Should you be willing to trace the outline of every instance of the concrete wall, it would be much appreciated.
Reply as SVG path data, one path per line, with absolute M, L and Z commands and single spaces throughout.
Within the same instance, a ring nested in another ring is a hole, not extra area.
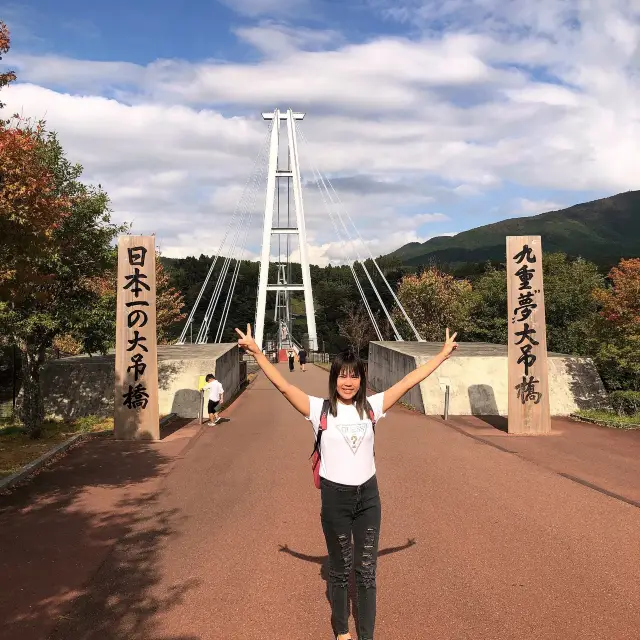
M 507 350 L 506 346 L 477 343 L 461 343 L 459 351 L 428 378 L 404 396 L 401 400 L 428 415 L 442 415 L 444 411 L 444 388 L 447 383 L 450 387 L 450 415 L 499 415 L 504 416 L 508 414 L 508 401 Z M 594 365 L 589 359 L 550 353 L 548 358 L 551 414 L 557 416 L 567 415 L 579 409 L 591 408 L 606 401 L 606 392 Z M 425 363 L 439 351 L 441 344 L 425 343 L 371 342 L 369 349 L 369 385 L 378 392 L 386 389 L 417 367 Z
M 236 344 L 210 344 L 206 345 L 175 345 L 158 347 L 159 403 L 160 416 L 175 412 L 179 417 L 194 418 L 198 416 L 200 394 L 197 389 L 199 376 L 214 373 L 225 389 L 225 399 L 231 398 L 240 386 L 240 372 L 238 348 Z M 61 359 L 48 363 L 43 372 L 42 385 L 46 414 L 54 417 L 67 419 L 89 415 L 109 416 L 113 413 L 114 375 L 115 362 L 114 355 L 89 357 L 85 356 Z

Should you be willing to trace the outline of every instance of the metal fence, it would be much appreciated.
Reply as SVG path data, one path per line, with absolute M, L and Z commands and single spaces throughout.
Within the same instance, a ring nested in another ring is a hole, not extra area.
M 317 352 L 311 351 L 308 355 L 309 362 L 316 363 L 323 363 L 327 364 L 333 360 L 332 354 L 321 352 Z
M 307 358 L 307 362 L 317 364 L 330 364 L 335 358 L 337 354 L 321 352 L 309 351 Z M 248 372 L 253 372 L 258 370 L 259 368 L 253 356 L 248 354 L 241 354 L 241 363 L 248 367 Z M 272 363 L 277 364 L 278 362 L 278 351 L 268 351 L 264 354 Z M 365 371 L 368 375 L 368 360 L 363 360 Z

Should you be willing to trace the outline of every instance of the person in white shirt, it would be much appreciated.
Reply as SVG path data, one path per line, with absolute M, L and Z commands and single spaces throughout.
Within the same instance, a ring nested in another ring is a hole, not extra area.
M 374 426 L 371 415 L 376 423 L 406 393 L 436 370 L 457 349 L 456 332 L 451 337 L 447 328 L 445 344 L 438 355 L 409 374 L 387 390 L 367 398 L 366 370 L 358 355 L 351 350 L 338 355 L 332 364 L 329 376 L 328 400 L 308 395 L 285 379 L 261 351 L 251 335 L 251 326 L 247 325 L 246 334 L 237 329 L 239 347 L 251 353 L 267 377 L 284 396 L 312 425 L 320 446 L 319 482 L 321 491 L 321 520 L 329 557 L 329 575 L 333 630 L 338 640 L 351 640 L 348 628 L 348 584 L 352 566 L 356 574 L 359 640 L 373 640 L 376 610 L 376 569 L 381 517 L 381 506 L 378 488 L 374 455 Z M 324 405 L 326 412 L 326 430 L 320 429 Z
M 223 402 L 224 394 L 224 390 L 222 384 L 217 380 L 213 374 L 208 374 L 205 379 L 206 383 L 204 387 L 204 390 L 208 391 L 208 407 L 209 421 L 206 425 L 211 426 L 217 424 L 220 419 L 220 414 L 217 410 L 218 406 Z

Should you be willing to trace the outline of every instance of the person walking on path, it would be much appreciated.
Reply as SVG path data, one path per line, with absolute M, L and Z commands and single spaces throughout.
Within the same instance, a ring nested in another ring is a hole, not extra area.
M 302 372 L 306 371 L 305 367 L 307 358 L 307 353 L 303 347 L 298 353 L 299 362 L 301 367 Z
M 221 416 L 217 409 L 223 401 L 224 391 L 222 384 L 217 380 L 213 374 L 208 374 L 205 379 L 206 383 L 203 388 L 208 391 L 209 395 L 208 400 L 208 409 L 209 419 L 208 426 L 212 426 L 218 423 Z
M 288 356 L 288 361 L 290 373 L 294 371 L 295 356 L 293 351 L 289 351 Z
M 362 361 L 354 351 L 342 352 L 333 361 L 329 376 L 328 399 L 310 396 L 286 380 L 264 355 L 253 338 L 249 323 L 245 333 L 236 328 L 239 337 L 238 346 L 251 353 L 266 376 L 291 404 L 314 427 L 319 456 L 319 483 L 321 491 L 321 521 L 329 557 L 329 578 L 332 628 L 338 640 L 351 640 L 348 628 L 348 585 L 351 569 L 355 567 L 359 640 L 373 640 L 376 612 L 376 570 L 381 517 L 381 505 L 378 488 L 374 455 L 375 423 L 403 396 L 437 369 L 457 349 L 456 332 L 451 337 L 447 328 L 445 342 L 439 354 L 407 375 L 401 380 L 383 392 L 367 397 L 366 371 Z

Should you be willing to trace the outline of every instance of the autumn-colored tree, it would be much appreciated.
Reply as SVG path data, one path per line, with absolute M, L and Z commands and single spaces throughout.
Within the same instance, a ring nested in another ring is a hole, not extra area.
M 170 278 L 163 266 L 159 254 L 156 257 L 156 314 L 157 334 L 158 344 L 168 344 L 171 339 L 171 330 L 177 323 L 186 318 L 186 314 L 181 312 L 185 305 L 183 294 L 172 286 Z
M 608 278 L 612 284 L 611 288 L 596 291 L 594 295 L 596 299 L 602 306 L 601 315 L 613 326 L 634 332 L 640 329 L 640 258 L 621 260 L 618 266 L 611 269 Z
M 70 334 L 63 334 L 55 337 L 52 342 L 53 349 L 57 352 L 57 356 L 78 355 L 82 353 L 83 347 L 82 342 Z
M 471 284 L 465 280 L 459 280 L 434 268 L 430 268 L 419 275 L 409 275 L 404 277 L 398 287 L 397 296 L 422 338 L 428 341 L 441 341 L 447 327 L 462 334 L 469 324 L 469 318 L 473 302 Z M 411 330 L 406 326 L 402 315 L 397 308 L 394 312 L 394 319 L 408 336 Z
M 0 21 L 0 60 L 2 60 L 2 56 L 8 52 L 10 48 L 10 33 L 8 27 L 4 22 Z M 12 82 L 16 80 L 16 76 L 15 72 L 10 70 L 0 73 L 0 89 L 8 85 Z M 1 101 L 0 103 L 0 108 L 5 106 Z
M 85 342 L 92 340 L 94 349 L 106 349 L 103 333 L 91 333 L 105 314 L 92 282 L 114 263 L 113 239 L 124 228 L 111 224 L 106 193 L 81 182 L 82 167 L 68 162 L 55 134 L 46 132 L 42 124 L 32 127 L 29 122 L 15 120 L 0 124 L 0 173 L 6 177 L 0 200 L 0 222 L 3 239 L 0 249 L 0 331 L 21 349 L 23 378 L 20 416 L 31 437 L 39 437 L 44 416 L 44 408 L 40 386 L 40 372 L 48 350 L 57 336 L 70 335 Z
M 610 271 L 608 278 L 612 287 L 594 290 L 594 298 L 601 306 L 600 315 L 603 321 L 600 326 L 599 347 L 595 357 L 601 376 L 609 389 L 626 389 L 640 391 L 640 258 L 623 260 Z
M 8 121 L 0 121 L 0 210 L 0 290 L 13 290 L 18 296 L 23 292 L 18 283 L 27 281 L 37 284 L 43 275 L 37 270 L 37 260 L 51 248 L 55 231 L 71 213 L 70 197 L 58 191 L 54 174 L 47 165 L 43 152 L 43 130 L 41 125 L 32 126 L 30 123 L 12 119 Z

